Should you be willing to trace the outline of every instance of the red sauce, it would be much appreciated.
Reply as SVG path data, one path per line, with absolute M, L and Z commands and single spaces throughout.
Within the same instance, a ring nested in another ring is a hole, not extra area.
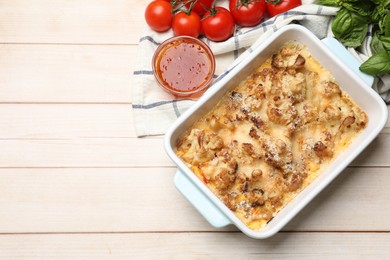
M 192 92 L 198 89 L 203 88 L 205 84 L 209 84 L 214 72 L 214 62 L 208 51 L 202 46 L 190 39 L 180 39 L 168 43 L 163 49 L 157 59 L 156 67 L 158 75 L 164 86 L 176 92 Z

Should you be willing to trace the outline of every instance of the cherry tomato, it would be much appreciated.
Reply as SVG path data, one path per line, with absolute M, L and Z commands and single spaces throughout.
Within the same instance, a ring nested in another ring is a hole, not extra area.
M 189 14 L 182 12 L 177 13 L 174 17 L 172 25 L 172 28 L 175 36 L 180 36 L 184 35 L 191 36 L 196 38 L 199 36 L 201 29 L 201 25 L 200 16 L 195 12 L 191 11 Z
M 272 17 L 281 13 L 283 13 L 289 10 L 301 5 L 302 4 L 301 0 L 266 0 L 266 5 L 268 14 Z
M 201 16 L 209 9 L 211 8 L 213 1 L 214 0 L 198 0 L 194 5 L 192 9 L 192 11 L 196 12 L 197 13 Z M 187 9 L 188 8 L 190 8 L 192 2 L 190 2 L 186 4 Z M 182 0 L 185 2 L 187 2 L 187 0 Z
M 223 7 L 218 6 L 210 10 L 205 13 L 201 22 L 202 30 L 207 38 L 213 41 L 223 41 L 229 38 L 233 34 L 235 27 L 235 23 L 232 15 L 227 9 Z
M 264 17 L 266 11 L 266 7 L 265 0 L 229 0 L 229 8 L 232 15 L 236 23 L 241 26 L 246 26 L 248 27 L 258 25 Z
M 166 1 L 162 0 L 157 0 L 152 2 L 151 2 L 147 7 L 145 11 L 145 19 L 148 25 L 154 30 L 158 32 L 163 32 L 169 30 L 171 27 L 172 21 L 173 19 L 172 8 L 171 4 Z

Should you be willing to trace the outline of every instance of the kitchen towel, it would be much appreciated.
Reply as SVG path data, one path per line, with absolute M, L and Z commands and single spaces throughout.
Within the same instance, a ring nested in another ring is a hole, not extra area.
M 162 90 L 155 81 L 152 69 L 151 63 L 154 52 L 160 43 L 173 36 L 172 30 L 162 33 L 157 33 L 147 27 L 141 38 L 140 38 L 136 62 L 134 66 L 132 90 L 132 104 L 134 124 L 137 136 L 142 136 L 159 135 L 164 134 L 174 121 L 196 101 L 192 99 L 178 99 Z M 204 37 L 200 38 L 209 45 L 215 56 L 216 60 L 215 83 L 219 78 L 224 76 L 223 72 L 238 63 L 257 46 L 278 29 L 292 22 L 301 24 L 310 30 L 320 39 L 332 35 L 331 30 L 331 20 L 339 8 L 322 6 L 313 4 L 314 0 L 303 0 L 303 5 L 284 13 L 269 19 L 264 20 L 262 23 L 254 27 L 237 27 L 233 36 L 229 39 L 223 42 L 213 42 Z M 374 89 L 381 94 L 384 99 L 390 101 L 390 78 L 384 77 L 383 80 L 376 78 Z M 370 36 L 368 36 L 362 48 L 358 50 L 350 50 L 359 60 L 364 61 L 371 54 L 369 49 Z M 222 1 L 216 5 L 226 6 L 226 1 Z

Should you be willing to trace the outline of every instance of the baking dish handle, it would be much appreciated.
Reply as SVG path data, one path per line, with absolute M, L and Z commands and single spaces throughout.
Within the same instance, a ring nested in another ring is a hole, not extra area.
M 328 37 L 321 40 L 330 50 L 332 52 L 338 57 L 342 57 L 341 61 L 348 67 L 356 74 L 370 87 L 371 87 L 374 81 L 374 77 L 364 73 L 359 70 L 360 64 L 360 62 L 342 45 L 339 41 L 332 37 Z
M 176 187 L 187 199 L 201 214 L 211 225 L 217 228 L 223 227 L 233 223 L 226 217 L 224 213 L 219 210 L 210 199 L 209 199 L 195 185 L 186 175 L 179 170 L 178 169 L 174 178 L 174 183 Z

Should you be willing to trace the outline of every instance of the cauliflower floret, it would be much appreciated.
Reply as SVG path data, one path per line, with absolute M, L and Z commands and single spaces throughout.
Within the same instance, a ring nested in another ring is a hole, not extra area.
M 249 202 L 252 207 L 260 206 L 264 205 L 265 201 L 264 195 L 264 191 L 261 189 L 254 189 L 249 192 Z
M 368 121 L 368 119 L 367 114 L 360 109 L 361 108 L 353 107 L 352 110 L 354 113 L 355 119 L 355 123 L 358 129 L 358 130 L 363 129 L 366 125 Z
M 249 143 L 241 143 L 241 146 L 240 144 L 237 140 L 233 140 L 233 141 L 227 144 L 227 149 L 229 149 L 229 153 L 235 158 L 236 158 L 238 163 L 241 164 L 248 164 L 252 163 L 255 159 L 257 159 L 261 157 L 261 153 L 257 150 L 253 144 Z
M 235 159 L 231 156 L 230 151 L 225 148 L 215 154 L 217 155 L 210 161 L 206 163 L 203 163 L 200 167 L 206 179 L 210 182 L 214 184 L 217 190 L 221 193 L 225 193 L 231 186 L 235 182 L 238 165 Z
M 307 124 L 312 122 L 316 120 L 318 116 L 318 109 L 316 105 L 312 102 L 309 102 L 304 105 L 303 106 L 303 113 L 301 116 L 302 125 L 303 124 Z
M 192 129 L 188 137 L 183 139 L 183 142 L 178 145 L 178 152 L 180 152 L 182 157 L 184 161 L 193 165 L 196 166 L 203 162 L 209 161 L 209 160 L 213 159 L 215 152 L 221 149 L 224 145 L 223 141 L 217 134 L 213 133 L 207 133 L 203 130 L 196 129 Z
M 341 94 L 341 90 L 339 86 L 334 82 L 330 81 L 324 81 L 320 82 L 318 87 L 320 92 L 324 97 L 329 98 L 333 97 L 334 96 L 340 96 Z
M 270 165 L 277 168 L 282 168 L 282 167 L 292 163 L 292 154 L 291 147 L 288 147 L 286 143 L 280 139 L 275 139 L 271 137 L 266 137 L 264 143 L 263 143 L 265 162 Z
M 342 115 L 340 110 L 338 108 L 331 104 L 329 104 L 325 109 L 323 113 L 323 116 L 320 117 L 324 119 L 327 121 L 335 120 L 339 120 L 340 119 Z
M 335 144 L 334 143 L 334 137 L 328 131 L 324 131 L 321 133 L 321 137 L 320 140 L 315 143 L 313 147 L 313 149 L 315 153 L 319 158 L 332 157 L 334 152 L 333 149 Z
M 286 77 L 286 79 L 283 83 L 283 92 L 288 98 L 292 100 L 293 104 L 301 102 L 306 99 L 306 76 L 302 73 L 298 73 L 292 77 Z
M 272 58 L 272 66 L 279 69 L 285 68 L 286 69 L 299 69 L 304 67 L 306 61 L 304 57 L 297 53 L 291 53 L 291 55 L 282 55 L 282 53 L 271 56 L 273 57 Z
M 297 119 L 298 113 L 296 107 L 291 104 L 291 102 L 289 102 L 285 101 L 281 106 L 277 106 L 271 102 L 268 103 L 267 110 L 266 112 L 269 119 L 271 121 L 277 124 L 283 125 L 287 125 L 292 122 L 296 117 Z

